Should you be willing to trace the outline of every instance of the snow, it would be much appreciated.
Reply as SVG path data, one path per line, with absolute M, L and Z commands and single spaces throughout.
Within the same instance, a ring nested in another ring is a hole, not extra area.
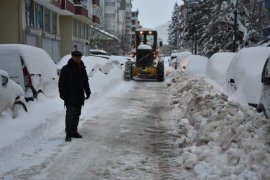
M 152 50 L 152 47 L 150 45 L 146 44 L 142 44 L 138 46 L 138 49 L 145 50 Z
M 3 86 L 2 83 L 2 81 L 0 81 L 0 100 L 1 98 L 0 105 L 0 113 L 5 110 L 9 108 L 10 109 L 12 108 L 15 102 L 16 97 L 20 97 L 19 98 L 18 100 L 22 100 L 23 103 L 24 101 L 24 94 L 23 90 L 20 85 L 19 85 L 12 80 L 10 79 L 9 78 L 7 84 Z M 2 70 L 0 70 L 0 79 L 3 76 L 8 78 L 9 77 L 7 72 Z
M 86 67 L 86 69 L 88 76 L 94 76 L 94 75 L 97 71 L 101 71 L 106 74 L 109 73 L 109 72 L 112 67 L 112 61 L 101 57 L 93 56 L 82 56 L 82 60 L 84 64 Z M 57 65 L 58 70 L 62 69 L 63 66 L 66 65 L 71 57 L 71 55 L 66 55 L 61 59 Z
M 57 71 L 56 66 L 52 59 L 51 58 L 43 49 L 32 46 L 20 44 L 4 44 L 0 45 L 0 54 L 3 54 L 9 52 L 9 53 L 18 54 L 22 57 L 27 68 L 29 73 L 32 75 L 32 80 L 33 85 L 37 91 L 38 90 L 40 89 L 46 94 L 48 94 L 51 90 L 56 88 L 57 76 Z M 40 76 L 42 77 L 37 76 L 33 76 L 38 74 L 42 75 Z
M 49 98 L 39 94 L 38 101 L 27 102 L 28 112 L 20 112 L 20 116 L 16 119 L 12 119 L 9 111 L 5 111 L 0 114 L 0 179 L 9 177 L 8 172 L 18 169 L 25 169 L 39 164 L 45 161 L 54 153 L 64 146 L 64 142 L 63 139 L 65 135 L 64 128 L 65 110 L 63 101 L 59 97 L 59 95 L 50 97 Z M 84 119 L 89 119 L 89 116 L 102 113 L 99 107 L 109 105 L 107 99 L 112 96 L 114 97 L 121 96 L 133 87 L 133 82 L 124 82 L 122 76 L 122 69 L 116 65 L 112 65 L 108 74 L 105 74 L 101 71 L 96 71 L 89 79 L 92 94 L 89 100 L 86 101 L 82 112 L 80 125 L 83 127 Z M 86 64 L 90 65 L 93 67 L 100 66 L 101 64 L 105 65 L 105 59 L 101 58 L 85 57 Z M 67 62 L 69 55 L 62 60 Z M 61 61 L 59 65 L 62 66 L 66 63 Z M 84 110 L 86 109 L 91 109 L 91 113 Z
M 206 72 L 207 62 L 208 64 L 208 58 L 203 56 L 195 55 L 190 55 L 185 58 L 181 60 L 179 65 L 181 70 L 187 73 L 187 74 L 191 74 L 199 76 L 205 76 Z
M 182 147 L 181 155 L 175 157 L 179 167 L 185 166 L 185 169 L 179 170 L 178 174 L 181 175 L 191 172 L 195 173 L 194 177 L 190 176 L 190 179 L 252 179 L 256 180 L 263 179 L 262 177 L 269 177 L 270 156 L 269 147 L 270 138 L 269 133 L 270 121 L 264 118 L 261 114 L 257 114 L 253 109 L 248 106 L 243 106 L 238 102 L 229 100 L 229 98 L 226 94 L 220 93 L 209 83 L 203 78 L 196 77 L 180 72 L 176 72 L 172 81 L 168 83 L 171 94 L 171 109 L 169 113 L 171 121 L 171 131 L 176 138 L 175 143 Z
M 270 121 L 250 107 L 232 99 L 226 94 L 219 91 L 202 76 L 206 69 L 208 58 L 192 55 L 185 58 L 182 62 L 188 62 L 185 71 L 175 70 L 168 66 L 168 57 L 164 58 L 166 70 L 166 82 L 159 84 L 155 82 L 125 82 L 122 77 L 123 71 L 118 65 L 113 63 L 108 74 L 97 70 L 89 80 L 92 92 L 90 100 L 86 101 L 80 120 L 80 128 L 89 126 L 92 128 L 87 139 L 75 141 L 70 144 L 64 142 L 64 122 L 65 112 L 63 101 L 57 96 L 49 98 L 41 95 L 37 101 L 27 103 L 29 113 L 23 113 L 16 119 L 12 119 L 7 111 L 0 114 L 0 179 L 33 179 L 28 176 L 41 172 L 39 168 L 50 170 L 50 162 L 57 163 L 70 162 L 52 171 L 64 179 L 70 179 L 83 172 L 88 172 L 78 179 L 89 179 L 88 175 L 93 176 L 97 179 L 160 179 L 210 179 L 252 179 L 256 180 L 269 179 L 270 155 L 269 147 L 270 139 Z M 90 69 L 100 63 L 100 58 L 88 58 L 92 61 Z M 73 176 L 67 177 L 60 173 L 66 170 L 75 170 L 67 172 Z M 44 174 L 38 174 L 37 179 L 46 179 L 46 170 Z M 71 158 L 59 157 L 59 154 L 67 153 Z M 124 104 L 120 97 L 125 97 L 128 101 Z M 257 49 L 252 53 L 259 52 L 256 57 L 263 53 Z M 112 115 L 115 116 L 116 122 L 112 121 Z M 142 94 L 133 94 L 139 90 Z M 71 168 L 74 159 L 75 167 Z M 154 174 L 161 171 L 165 174 Z M 254 69 L 257 64 L 253 62 Z M 93 164 L 94 168 L 88 169 Z M 253 57 L 249 53 L 247 57 Z M 145 96 L 149 98 L 141 98 Z
M 226 80 L 226 76 L 227 70 L 231 62 L 233 57 L 234 57 L 235 53 L 223 52 L 225 53 L 216 53 L 210 57 L 210 59 L 207 64 L 206 77 L 214 81 L 224 88 L 225 88 L 227 83 Z
M 262 86 L 261 79 L 261 75 L 265 62 L 268 57 L 270 53 L 270 47 L 253 47 L 251 48 L 245 48 L 239 51 L 233 58 L 228 68 L 226 78 L 226 82 L 230 82 L 232 78 L 235 82 L 235 84 L 227 84 L 227 90 L 231 97 L 243 103 L 247 103 L 258 104 L 260 99 L 260 95 Z

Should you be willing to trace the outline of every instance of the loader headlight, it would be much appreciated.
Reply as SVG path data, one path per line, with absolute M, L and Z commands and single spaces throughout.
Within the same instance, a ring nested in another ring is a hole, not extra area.
M 141 32 L 140 30 L 140 34 L 143 34 L 142 30 Z
M 149 31 L 149 34 L 152 34 L 152 31 Z

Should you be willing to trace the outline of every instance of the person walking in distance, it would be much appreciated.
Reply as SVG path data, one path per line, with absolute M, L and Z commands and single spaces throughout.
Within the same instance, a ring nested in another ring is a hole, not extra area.
M 60 74 L 59 83 L 59 91 L 60 97 L 64 102 L 66 109 L 65 125 L 66 135 L 65 141 L 71 141 L 71 138 L 83 138 L 78 132 L 78 128 L 79 118 L 81 114 L 81 109 L 84 104 L 85 99 L 89 99 L 91 92 L 88 81 L 88 77 L 86 71 L 85 66 L 82 60 L 81 61 L 82 53 L 79 51 L 74 51 L 70 54 L 73 56 L 69 60 L 67 64 L 62 69 Z

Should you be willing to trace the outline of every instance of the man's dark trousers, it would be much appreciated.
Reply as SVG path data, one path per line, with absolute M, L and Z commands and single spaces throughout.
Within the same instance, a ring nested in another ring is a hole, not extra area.
M 66 109 L 66 120 L 65 118 L 66 124 L 66 132 L 67 136 L 71 137 L 77 133 L 78 125 L 79 121 L 79 117 L 81 114 L 81 106 L 67 106 Z

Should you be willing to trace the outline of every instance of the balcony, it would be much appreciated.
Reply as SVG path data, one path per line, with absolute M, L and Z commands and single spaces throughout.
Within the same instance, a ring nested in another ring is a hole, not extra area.
M 97 6 L 100 7 L 100 0 L 93 0 L 92 3 L 92 4 Z
M 61 3 L 61 9 L 67 10 L 73 13 L 75 13 L 75 9 L 74 2 L 73 0 L 62 0 Z
M 75 14 L 77 15 L 81 15 L 87 17 L 88 17 L 88 12 L 87 5 L 82 2 L 81 0 L 74 0 L 75 10 Z
M 62 0 L 50 0 L 50 3 L 61 9 L 62 5 Z
M 94 15 L 93 14 L 92 19 L 93 23 L 100 24 L 100 18 Z

